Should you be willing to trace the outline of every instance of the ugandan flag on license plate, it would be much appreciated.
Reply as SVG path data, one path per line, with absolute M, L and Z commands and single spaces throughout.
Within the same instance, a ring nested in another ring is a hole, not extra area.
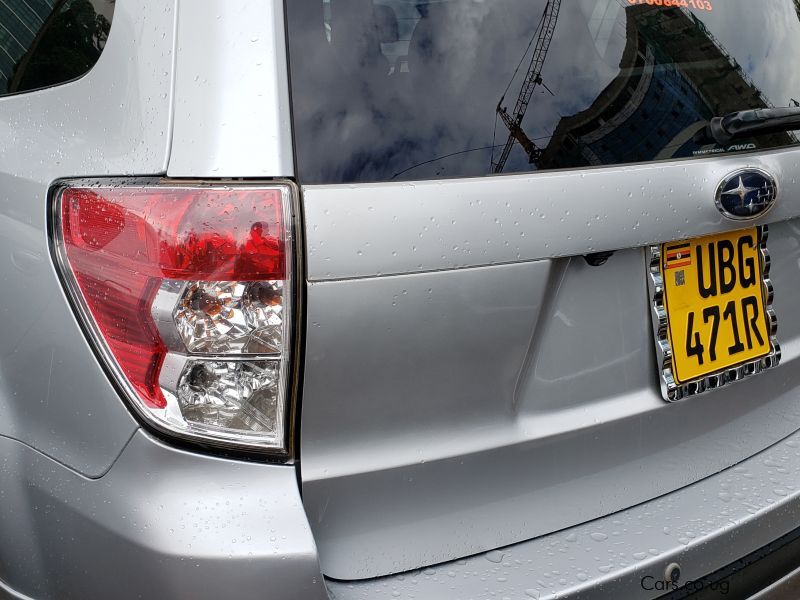
M 691 248 L 689 242 L 681 243 L 666 246 L 665 269 L 669 270 L 670 269 L 688 266 L 692 264 L 691 255 Z

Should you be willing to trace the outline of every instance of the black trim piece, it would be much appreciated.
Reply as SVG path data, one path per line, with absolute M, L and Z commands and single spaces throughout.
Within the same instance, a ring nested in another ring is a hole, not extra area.
M 793 571 L 800 566 L 800 527 L 769 544 L 708 575 L 689 582 L 678 582 L 681 588 L 661 596 L 657 600 L 682 600 L 688 598 L 692 600 L 706 600 L 747 598 L 765 589 Z

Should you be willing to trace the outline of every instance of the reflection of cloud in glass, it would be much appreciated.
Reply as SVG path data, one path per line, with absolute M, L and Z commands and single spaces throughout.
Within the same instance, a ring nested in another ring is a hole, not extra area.
M 294 112 L 299 174 L 304 183 L 388 180 L 401 171 L 400 180 L 487 174 L 490 169 L 490 144 L 503 145 L 508 133 L 500 122 L 495 133 L 495 108 L 530 40 L 544 8 L 545 0 L 448 0 L 432 3 L 404 0 L 375 0 L 393 11 L 402 37 L 408 37 L 408 42 L 382 45 L 370 0 L 330 0 L 330 44 L 327 40 L 322 0 L 294 0 L 288 5 Z M 523 123 L 526 134 L 544 147 L 562 119 L 588 109 L 619 74 L 627 39 L 627 9 L 617 10 L 618 0 L 581 0 L 563 5 L 553 42 L 543 69 L 543 77 L 554 96 L 541 89 L 535 93 Z M 697 13 L 713 34 L 775 103 L 784 105 L 799 94 L 798 76 L 788 61 L 800 39 L 793 0 L 765 0 L 757 12 L 748 0 L 715 1 L 713 12 Z M 680 68 L 696 72 L 696 80 L 720 76 L 696 57 Z M 504 171 L 508 172 L 531 170 L 527 158 L 517 145 Z M 528 63 L 523 64 L 507 95 L 506 103 L 512 105 Z M 657 150 L 630 160 L 648 160 L 658 154 Z M 794 34 L 790 46 L 777 47 Z
M 692 12 L 676 10 L 667 11 L 652 6 L 640 5 L 627 8 L 626 42 L 618 76 L 599 95 L 589 108 L 575 115 L 561 119 L 539 165 L 543 168 L 560 168 L 621 163 L 692 156 L 713 149 L 714 145 L 699 145 L 693 137 L 714 115 L 730 113 L 743 107 L 766 107 L 768 101 L 704 24 Z M 760 136 L 759 144 L 763 146 L 781 146 L 793 141 L 785 133 Z M 748 149 L 754 140 L 746 140 Z

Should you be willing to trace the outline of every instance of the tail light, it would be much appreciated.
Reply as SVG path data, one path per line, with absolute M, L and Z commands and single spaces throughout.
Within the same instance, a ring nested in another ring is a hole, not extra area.
M 161 431 L 207 444 L 281 452 L 287 449 L 286 426 L 292 323 L 293 286 L 291 189 L 288 185 L 116 184 L 83 185 L 79 181 L 59 187 L 55 200 L 55 227 L 57 254 L 68 290 L 107 367 L 139 415 Z

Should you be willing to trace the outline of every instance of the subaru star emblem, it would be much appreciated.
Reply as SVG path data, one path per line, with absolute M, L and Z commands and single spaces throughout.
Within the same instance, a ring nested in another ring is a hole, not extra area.
M 728 175 L 719 185 L 716 195 L 716 204 L 721 213 L 732 220 L 744 220 L 753 219 L 766 213 L 772 207 L 776 200 L 778 191 L 775 179 L 768 173 L 760 169 L 751 168 L 738 170 Z

